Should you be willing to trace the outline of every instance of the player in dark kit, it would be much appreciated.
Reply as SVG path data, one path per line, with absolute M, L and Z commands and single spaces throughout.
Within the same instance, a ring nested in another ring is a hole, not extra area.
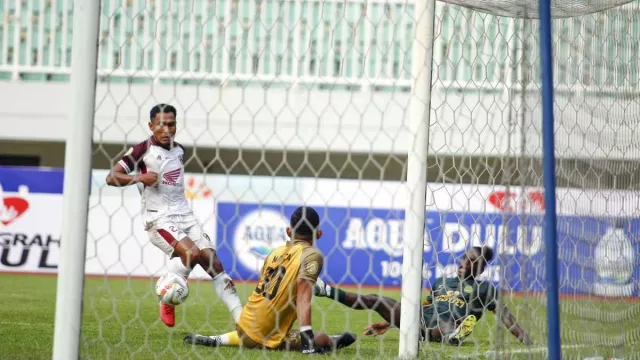
M 466 252 L 458 269 L 458 276 L 453 278 L 437 278 L 423 305 L 422 318 L 422 339 L 437 342 L 443 342 L 452 345 L 460 344 L 467 337 L 471 334 L 477 322 L 483 315 L 486 309 L 495 313 L 497 309 L 497 291 L 492 283 L 475 279 L 485 270 L 486 264 L 493 259 L 493 249 L 486 247 L 473 247 Z M 360 295 L 344 291 L 335 287 L 330 286 L 318 279 L 314 289 L 314 295 L 319 296 L 329 297 L 355 310 L 374 310 L 384 318 L 385 322 L 374 323 L 365 330 L 365 335 L 382 335 L 390 328 L 399 327 L 400 323 L 401 304 L 393 299 L 374 294 Z M 504 304 L 501 313 L 501 320 L 507 329 L 524 344 L 531 344 L 531 340 L 518 323 L 516 318 Z

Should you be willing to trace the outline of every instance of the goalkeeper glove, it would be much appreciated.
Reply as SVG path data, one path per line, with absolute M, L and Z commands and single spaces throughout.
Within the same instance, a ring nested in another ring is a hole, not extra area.
M 315 348 L 314 333 L 310 328 L 300 332 L 301 344 L 300 350 L 302 354 L 325 354 L 329 352 L 325 349 L 321 349 Z
M 305 330 L 300 332 L 301 342 L 301 352 L 304 354 L 311 354 L 315 352 L 315 346 L 314 335 L 312 329 L 307 329 Z

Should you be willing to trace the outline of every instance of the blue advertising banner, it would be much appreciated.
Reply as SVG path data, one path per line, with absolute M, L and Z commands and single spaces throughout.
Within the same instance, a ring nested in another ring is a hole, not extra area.
M 434 281 L 436 277 L 455 275 L 458 261 L 469 247 L 486 245 L 498 250 L 484 274 L 484 279 L 491 280 L 498 285 L 502 270 L 511 291 L 545 291 L 543 226 L 541 215 L 520 216 L 498 213 L 443 212 L 427 211 L 423 272 L 425 285 Z M 317 207 L 322 219 L 323 236 L 316 244 L 326 257 L 322 277 L 330 283 L 395 286 L 401 285 L 403 217 L 402 210 L 334 207 Z M 637 238 L 640 223 L 635 220 L 612 220 L 587 217 L 559 216 L 558 230 L 561 293 L 587 293 L 606 296 L 638 296 L 637 281 L 640 277 L 640 268 L 636 267 L 635 254 L 639 249 Z M 296 206 L 288 206 L 224 202 L 218 204 L 217 237 L 220 257 L 224 264 L 234 264 L 233 276 L 241 279 L 256 280 L 264 258 L 274 248 L 286 242 L 285 230 L 288 225 L 288 217 Z
M 63 169 L 43 168 L 19 167 L 0 166 L 0 184 L 5 192 L 18 192 L 20 186 L 27 186 L 30 193 L 56 193 L 61 194 L 63 191 L 63 185 L 64 173 Z
M 403 196 L 399 184 L 328 179 L 253 177 L 229 175 L 202 175 L 187 186 L 194 212 L 217 245 L 220 258 L 233 279 L 256 280 L 264 259 L 271 250 L 285 243 L 289 217 L 296 207 L 292 193 L 311 203 L 327 205 L 314 206 L 321 216 L 323 235 L 316 244 L 326 257 L 322 276 L 329 283 L 393 286 L 401 285 L 403 245 Z M 486 245 L 494 249 L 495 255 L 482 278 L 498 284 L 503 277 L 510 291 L 545 291 L 543 217 L 544 204 L 539 190 L 530 190 L 525 195 L 536 207 L 531 208 L 518 197 L 496 187 L 446 184 L 432 187 L 430 206 L 426 211 L 423 275 L 425 287 L 441 276 L 455 276 L 462 255 L 469 247 Z M 637 194 L 621 191 L 593 191 L 578 189 L 558 189 L 558 195 L 561 199 L 558 220 L 559 265 L 561 292 L 567 294 L 589 294 L 605 296 L 638 296 L 640 240 L 640 219 L 631 216 L 639 204 Z M 63 169 L 0 167 L 0 235 L 1 251 L 28 255 L 0 263 L 3 271 L 54 272 L 57 267 L 61 220 Z M 148 243 L 148 237 L 139 218 L 140 198 L 136 189 L 105 187 L 105 170 L 94 170 L 89 210 L 86 272 L 95 274 L 145 276 L 164 273 L 166 256 Z M 342 200 L 339 196 L 314 198 L 319 188 L 340 189 L 336 193 L 355 194 Z M 278 204 L 284 198 L 288 204 Z

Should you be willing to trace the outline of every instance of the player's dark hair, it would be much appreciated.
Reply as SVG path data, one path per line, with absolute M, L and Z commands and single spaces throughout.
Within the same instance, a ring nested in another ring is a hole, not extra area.
M 481 268 L 484 269 L 484 268 L 489 262 L 493 260 L 494 254 L 493 249 L 487 246 L 483 246 L 481 247 L 477 246 L 472 248 L 478 252 L 479 256 L 478 258 L 480 262 L 481 260 Z
M 292 230 L 297 236 L 304 237 L 305 239 L 309 239 L 313 237 L 314 233 L 319 227 L 320 219 L 318 213 L 314 209 L 310 207 L 300 206 L 295 210 L 291 216 L 290 221 L 290 226 Z
M 177 117 L 177 112 L 176 108 L 171 105 L 162 103 L 160 104 L 154 105 L 150 111 L 150 120 L 152 123 L 158 113 L 173 113 L 174 117 Z

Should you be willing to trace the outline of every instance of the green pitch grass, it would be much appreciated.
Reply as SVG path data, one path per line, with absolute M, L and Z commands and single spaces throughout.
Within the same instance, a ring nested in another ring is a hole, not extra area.
M 81 358 L 86 359 L 259 359 L 304 358 L 301 354 L 230 348 L 210 348 L 184 346 L 181 339 L 185 333 L 220 334 L 234 329 L 229 313 L 217 297 L 209 281 L 191 281 L 189 301 L 177 308 L 177 327 L 167 328 L 159 321 L 154 291 L 155 280 L 87 278 L 85 289 Z M 0 274 L 0 284 L 3 294 L 3 305 L 0 311 L 0 359 L 50 359 L 52 352 L 56 283 L 56 277 L 23 275 Z M 563 353 L 565 358 L 583 359 L 590 356 L 630 358 L 640 353 L 637 337 L 640 320 L 640 303 L 590 301 L 563 301 L 563 344 L 567 346 Z M 510 306 L 538 344 L 526 347 L 514 341 L 510 334 L 496 330 L 495 315 L 489 313 L 479 322 L 472 337 L 459 347 L 444 346 L 440 344 L 426 344 L 421 349 L 421 357 L 429 359 L 482 359 L 496 357 L 489 351 L 502 350 L 499 358 L 522 359 L 545 359 L 546 325 L 544 299 L 519 297 L 509 300 Z M 347 330 L 358 334 L 358 341 L 350 347 L 339 351 L 332 356 L 347 359 L 392 359 L 397 356 L 399 331 L 395 328 L 379 338 L 361 336 L 364 327 L 382 319 L 371 311 L 353 311 L 338 303 L 322 298 L 315 298 L 313 328 L 334 334 Z M 255 288 L 250 284 L 237 284 L 242 301 Z M 399 291 L 385 291 L 385 295 L 399 300 Z M 499 343 L 503 344 L 501 349 L 494 348 Z M 365 292 L 379 292 L 370 289 Z

